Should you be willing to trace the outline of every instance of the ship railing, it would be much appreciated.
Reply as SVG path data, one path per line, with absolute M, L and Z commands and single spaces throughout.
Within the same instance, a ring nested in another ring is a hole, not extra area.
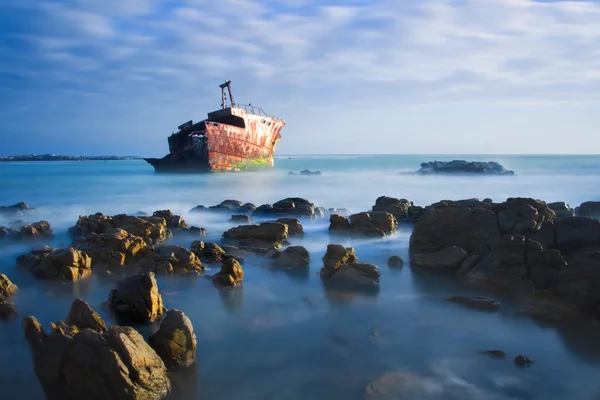
M 276 120 L 280 120 L 279 118 L 272 115 L 267 115 L 261 107 L 251 105 L 241 104 L 237 103 L 236 107 L 244 109 L 246 112 L 257 115 L 266 117 L 272 119 Z

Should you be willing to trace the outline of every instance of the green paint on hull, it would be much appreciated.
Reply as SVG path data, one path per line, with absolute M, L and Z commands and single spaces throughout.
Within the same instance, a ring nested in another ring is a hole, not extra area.
M 217 170 L 212 172 L 228 172 L 243 171 L 264 169 L 269 168 L 273 168 L 273 163 L 272 165 L 271 159 L 265 158 L 258 159 L 243 159 L 236 163 L 231 165 L 231 167 L 227 169 Z

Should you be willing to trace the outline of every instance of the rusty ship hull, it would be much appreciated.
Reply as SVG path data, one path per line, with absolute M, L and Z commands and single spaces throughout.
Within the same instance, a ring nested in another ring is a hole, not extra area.
M 179 126 L 179 131 L 168 138 L 169 148 L 169 154 L 162 158 L 145 158 L 147 162 L 153 166 L 156 172 L 219 172 L 242 171 L 258 168 L 273 167 L 275 152 L 285 123 L 278 118 L 266 115 L 262 109 L 249 105 L 233 104 L 227 107 L 223 98 L 222 108 L 208 114 L 208 119 L 195 123 L 189 121 Z

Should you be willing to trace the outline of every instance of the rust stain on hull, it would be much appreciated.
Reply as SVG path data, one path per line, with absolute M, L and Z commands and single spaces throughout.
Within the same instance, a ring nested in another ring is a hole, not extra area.
M 195 124 L 190 121 L 180 126 L 179 131 L 168 138 L 170 153 L 161 159 L 153 158 L 144 159 L 153 166 L 157 172 L 216 172 L 239 171 L 263 167 L 273 167 L 276 148 L 281 138 L 281 131 L 286 123 L 278 118 L 266 115 L 262 109 L 256 107 L 237 104 L 226 107 L 225 99 L 226 95 L 225 88 L 231 89 L 229 81 L 221 86 L 223 99 L 222 108 L 207 114 L 208 118 Z

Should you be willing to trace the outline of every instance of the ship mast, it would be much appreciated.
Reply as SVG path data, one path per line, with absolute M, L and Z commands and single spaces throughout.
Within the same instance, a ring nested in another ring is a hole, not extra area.
M 222 103 L 221 105 L 223 109 L 228 107 L 227 106 L 227 93 L 228 93 L 231 105 L 231 107 L 235 107 L 234 99 L 233 98 L 231 88 L 231 81 L 229 80 L 224 83 L 218 86 L 221 88 L 222 92 Z M 227 88 L 227 92 L 226 93 L 225 88 Z

